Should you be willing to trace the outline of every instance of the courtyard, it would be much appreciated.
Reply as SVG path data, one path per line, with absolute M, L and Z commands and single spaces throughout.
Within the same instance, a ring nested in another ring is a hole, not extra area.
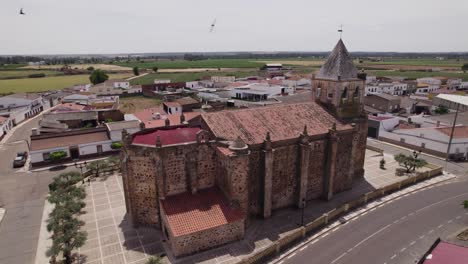
M 274 212 L 271 218 L 265 220 L 259 219 L 252 219 L 243 240 L 190 256 L 176 259 L 171 254 L 160 230 L 149 228 L 133 228 L 126 214 L 122 180 L 119 173 L 105 177 L 99 178 L 86 187 L 87 196 L 85 209 L 86 213 L 80 217 L 86 222 L 84 228 L 88 233 L 88 239 L 85 245 L 76 252 L 80 263 L 105 264 L 144 264 L 150 256 L 158 256 L 162 254 L 167 254 L 163 262 L 178 263 L 204 263 L 223 264 L 236 263 L 245 257 L 260 250 L 298 226 L 301 218 L 301 210 L 290 208 Z M 406 179 L 407 176 L 395 177 L 395 169 L 399 167 L 397 162 L 393 160 L 393 156 L 368 150 L 366 150 L 365 177 L 354 182 L 353 189 L 336 195 L 331 201 L 316 200 L 308 202 L 307 208 L 303 211 L 305 222 L 311 221 L 322 214 L 347 201 L 355 198 L 362 194 L 393 183 Z M 379 163 L 383 156 L 386 161 L 385 170 L 379 169 Z

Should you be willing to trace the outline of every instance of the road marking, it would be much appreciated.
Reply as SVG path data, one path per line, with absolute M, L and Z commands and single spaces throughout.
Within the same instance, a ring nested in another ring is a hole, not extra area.
M 451 220 L 447 221 L 447 223 L 452 223 L 453 221 L 454 220 Z
M 431 230 L 427 233 L 430 234 L 434 232 L 434 230 Z
M 284 262 L 284 260 L 283 260 L 278 263 L 279 264 L 285 263 Z
M 289 259 L 296 255 L 295 251 L 294 254 L 293 252 L 290 256 L 286 257 Z
M 401 249 L 400 252 L 404 252 L 406 249 L 406 247 L 405 247 Z
M 408 216 L 404 216 L 400 219 L 403 220 Z
M 408 215 L 409 216 L 415 215 L 414 214 L 414 212 L 413 212 Z
M 394 224 L 398 223 L 399 220 L 396 220 L 392 223 L 396 223 Z
M 461 217 L 462 216 L 457 216 L 456 219 L 460 219 Z
M 410 246 L 414 245 L 416 242 L 417 241 L 412 241 L 410 244 Z
M 301 251 L 302 251 L 308 247 L 306 246 L 305 246 L 300 249 L 298 250 Z
M 337 258 L 331 262 L 333 264 L 334 263 L 346 255 L 346 252 L 342 254 Z
M 391 257 L 392 261 L 397 255 L 395 254 Z
M 418 238 L 422 239 L 426 236 L 424 235 L 423 235 Z
M 369 239 L 381 232 L 386 229 L 390 226 L 390 224 L 386 226 L 377 231 L 363 240 L 354 246 L 354 248 L 355 248 L 362 244 Z
M 439 228 L 443 227 L 443 224 L 442 224 L 437 227 Z

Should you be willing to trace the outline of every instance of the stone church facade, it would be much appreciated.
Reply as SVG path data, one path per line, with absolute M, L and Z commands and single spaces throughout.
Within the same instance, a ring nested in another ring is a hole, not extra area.
M 319 72 L 312 80 L 312 97 L 308 103 L 287 104 L 251 109 L 245 109 L 201 114 L 199 125 L 191 127 L 186 125 L 144 130 L 132 135 L 123 134 L 124 146 L 121 156 L 123 167 L 123 179 L 127 211 L 134 226 L 152 226 L 163 231 L 175 256 L 181 256 L 242 239 L 251 218 L 256 217 L 269 218 L 275 210 L 291 206 L 300 207 L 306 206 L 307 202 L 314 199 L 332 199 L 334 194 L 351 189 L 353 180 L 363 176 L 363 171 L 367 129 L 367 120 L 363 110 L 363 97 L 366 77 L 358 73 L 341 39 Z

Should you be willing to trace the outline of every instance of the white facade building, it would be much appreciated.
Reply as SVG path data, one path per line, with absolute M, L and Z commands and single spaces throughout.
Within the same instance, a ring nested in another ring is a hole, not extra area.
M 399 96 L 400 95 L 405 95 L 407 92 L 408 84 L 399 82 L 391 82 L 393 83 L 382 82 L 378 83 L 374 82 L 375 83 L 368 83 L 366 86 L 365 90 L 365 94 L 366 96 L 370 94 L 382 94 L 382 93 Z

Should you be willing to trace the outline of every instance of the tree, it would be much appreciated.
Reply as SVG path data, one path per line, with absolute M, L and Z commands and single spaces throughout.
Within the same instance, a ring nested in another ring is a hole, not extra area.
M 70 172 L 61 174 L 53 179 L 53 181 L 49 186 L 49 194 L 48 201 L 54 205 L 54 208 L 50 214 L 47 223 L 47 230 L 52 233 L 52 246 L 47 250 L 47 255 L 54 259 L 58 256 L 63 255 L 66 264 L 72 264 L 72 251 L 84 245 L 87 237 L 87 232 L 79 230 L 85 223 L 78 219 L 77 215 L 81 214 L 85 204 L 84 200 L 86 196 L 86 192 L 82 186 L 77 186 L 77 183 L 82 180 L 79 172 Z
M 89 66 L 87 69 L 87 71 L 91 71 L 90 72 L 94 71 L 94 67 L 93 66 Z
M 105 160 L 98 160 L 90 162 L 87 166 L 87 169 L 91 171 L 91 172 L 95 174 L 95 177 L 98 177 L 101 172 L 105 169 L 109 167 L 109 165 L 107 161 Z
M 146 264 L 161 264 L 162 262 L 160 257 L 151 257 L 147 260 Z
M 156 73 L 158 72 L 158 67 L 154 66 L 155 67 L 152 67 L 153 72 Z
M 433 111 L 437 114 L 447 114 L 449 111 L 447 107 L 443 105 L 440 105 Z
M 468 63 L 463 64 L 461 67 L 461 69 L 465 74 L 468 70 Z
M 468 208 L 468 200 L 464 200 L 464 203 L 463 201 L 464 208 Z
M 135 76 L 139 76 L 140 75 L 139 70 L 139 68 L 135 66 L 134 68 L 133 66 L 133 72 Z
M 65 158 L 66 156 L 67 158 L 67 152 L 63 151 L 58 151 L 50 153 L 49 157 L 51 161 L 57 161 Z
M 92 84 L 96 85 L 97 84 L 105 82 L 109 77 L 105 72 L 99 69 L 95 69 L 91 74 L 89 78 Z
M 420 168 L 426 165 L 428 163 L 423 159 L 419 159 L 418 157 L 419 153 L 415 151 L 414 150 L 413 155 L 408 155 L 408 156 L 401 153 L 394 156 L 394 159 L 398 162 L 401 167 L 405 168 L 407 173 L 413 172 L 418 168 Z
M 118 149 L 122 148 L 123 145 L 122 142 L 112 142 L 111 145 L 111 149 Z

